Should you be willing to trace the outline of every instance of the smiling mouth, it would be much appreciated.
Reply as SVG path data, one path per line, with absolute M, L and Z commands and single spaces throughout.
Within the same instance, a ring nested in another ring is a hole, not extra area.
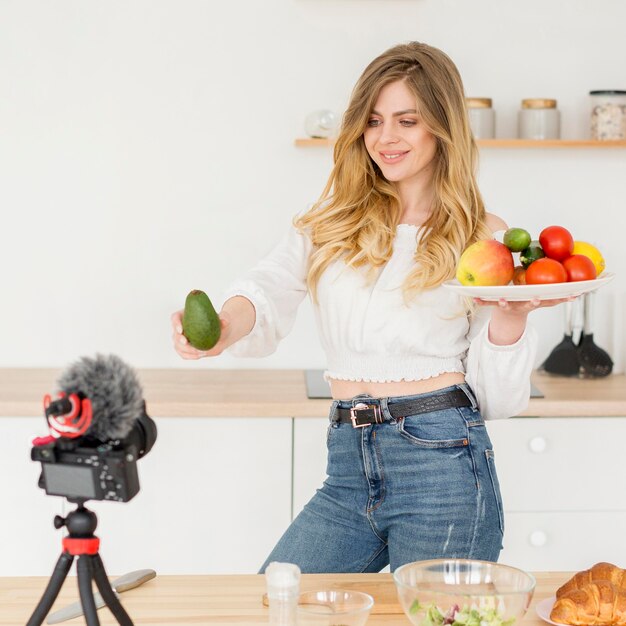
M 380 154 L 384 162 L 390 163 L 401 160 L 409 151 L 405 151 L 401 152 L 385 153 L 381 152 Z

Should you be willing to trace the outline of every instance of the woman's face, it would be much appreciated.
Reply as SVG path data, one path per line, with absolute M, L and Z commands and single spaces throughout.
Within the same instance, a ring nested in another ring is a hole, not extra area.
M 432 175 L 432 164 L 436 151 L 436 139 L 425 127 L 417 110 L 417 103 L 415 97 L 403 81 L 397 81 L 387 85 L 381 89 L 373 110 L 370 115 L 364 135 L 365 146 L 370 156 L 380 169 L 383 175 L 388 181 L 402 183 L 420 179 L 429 179 Z

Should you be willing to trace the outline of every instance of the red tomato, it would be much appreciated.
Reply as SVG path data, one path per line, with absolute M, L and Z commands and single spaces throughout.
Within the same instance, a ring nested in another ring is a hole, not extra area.
M 550 226 L 543 229 L 539 236 L 539 242 L 546 256 L 556 260 L 561 261 L 573 254 L 574 241 L 570 232 L 566 229 L 560 226 Z
M 562 264 L 566 271 L 568 279 L 568 281 L 577 281 L 592 280 L 596 278 L 597 272 L 594 263 L 587 256 L 579 254 L 575 254 L 563 260 Z
M 525 273 L 526 284 L 564 283 L 568 280 L 567 272 L 561 263 L 553 259 L 545 257 L 537 260 L 530 264 Z

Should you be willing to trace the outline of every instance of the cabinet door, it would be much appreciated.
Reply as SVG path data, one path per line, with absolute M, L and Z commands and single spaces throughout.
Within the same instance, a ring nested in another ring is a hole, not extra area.
M 158 437 L 153 449 L 138 462 L 141 491 L 128 503 L 88 501 L 87 507 L 98 514 L 96 535 L 100 538 L 100 554 L 109 574 L 120 574 L 133 569 L 152 568 L 159 574 L 256 573 L 290 521 L 291 505 L 291 420 L 284 418 L 157 418 Z M 15 508 L 4 511 L 1 523 L 3 550 L 0 568 L 0 575 L 50 575 L 61 550 L 62 532 L 53 528 L 52 517 L 76 508 L 63 498 L 47 496 L 37 486 L 40 465 L 30 462 L 31 435 L 42 434 L 43 419 L 4 419 L 0 420 L 0 451 L 3 460 L 2 495 Z
M 291 420 L 283 418 L 157 418 L 158 438 L 152 451 L 138 462 L 141 492 L 127 504 L 100 502 L 88 504 L 99 516 L 98 534 L 101 538 L 101 555 L 108 571 L 120 573 L 131 569 L 152 568 L 163 574 L 179 574 L 256 573 L 290 521 L 291 487 Z
M 50 575 L 62 549 L 62 533 L 53 527 L 53 516 L 63 513 L 64 499 L 48 496 L 38 486 L 41 465 L 30 460 L 31 442 L 34 437 L 48 434 L 45 420 L 41 416 L 30 418 L 0 417 L 0 491 L 2 495 L 3 505 L 0 517 L 0 555 L 0 576 Z
M 292 513 L 294 518 L 298 514 L 322 484 L 326 477 L 326 459 L 327 453 L 326 440 L 328 424 L 328 418 L 299 418 L 294 420 L 294 439 L 293 490 L 293 504 Z
M 626 563 L 626 543 L 623 539 L 626 526 L 626 513 L 604 512 L 579 512 L 557 513 L 508 513 L 505 518 L 505 528 L 504 549 L 499 557 L 499 562 L 533 571 L 555 570 L 574 571 L 586 569 L 597 562 L 606 561 L 621 564 Z
M 593 510 L 626 511 L 626 500 L 621 496 L 626 475 L 623 465 L 623 452 L 626 439 L 626 418 L 519 418 L 487 423 L 493 444 L 505 511 L 588 511 Z

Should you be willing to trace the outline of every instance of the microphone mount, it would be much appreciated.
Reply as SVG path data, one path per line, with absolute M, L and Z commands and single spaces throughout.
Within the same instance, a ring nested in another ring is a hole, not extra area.
M 82 436 L 92 423 L 93 415 L 92 405 L 90 400 L 75 393 L 68 394 L 60 391 L 58 399 L 52 400 L 50 394 L 45 394 L 43 402 L 45 415 L 51 435 L 69 438 L 76 438 Z

